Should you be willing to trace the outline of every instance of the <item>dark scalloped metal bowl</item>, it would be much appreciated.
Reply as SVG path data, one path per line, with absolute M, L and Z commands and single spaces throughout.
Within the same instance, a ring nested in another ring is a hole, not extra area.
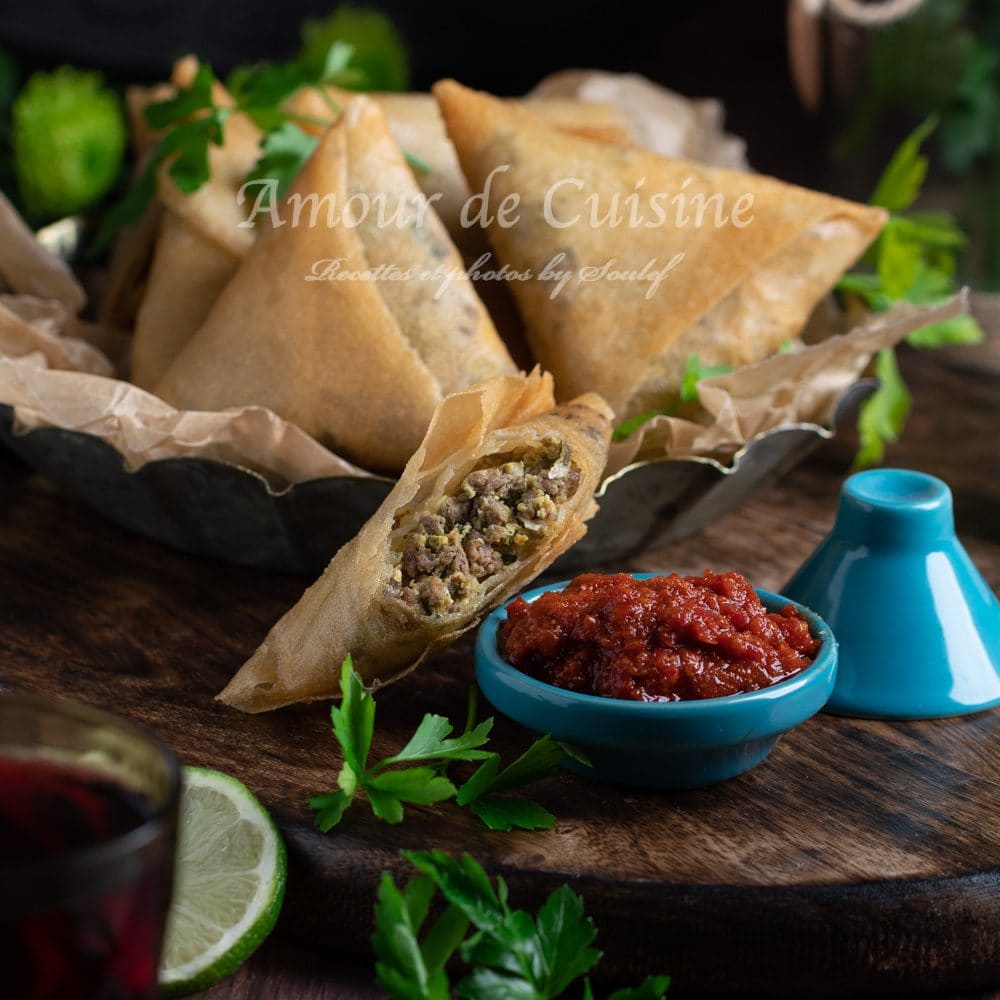
M 330 477 L 305 481 L 276 492 L 258 472 L 213 460 L 190 458 L 155 460 L 130 472 L 118 451 L 94 435 L 57 428 L 38 428 L 21 434 L 15 430 L 12 408 L 0 403 L 0 440 L 47 479 L 121 526 L 184 551 L 266 569 L 314 575 L 324 567 L 338 547 L 353 536 L 391 490 L 394 481 L 387 478 Z M 753 439 L 727 466 L 710 459 L 637 462 L 604 481 L 598 493 L 600 511 L 590 523 L 587 535 L 556 563 L 553 570 L 567 572 L 603 564 L 619 564 L 640 551 L 695 532 L 736 506 L 770 477 L 790 468 L 815 446 L 833 435 L 833 430 L 806 423 L 782 427 Z M 872 381 L 857 382 L 840 398 L 833 427 L 871 391 Z

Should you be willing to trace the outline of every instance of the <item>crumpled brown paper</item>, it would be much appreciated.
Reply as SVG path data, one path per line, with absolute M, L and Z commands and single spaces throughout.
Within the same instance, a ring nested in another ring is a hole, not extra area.
M 915 306 L 903 303 L 886 312 L 872 316 L 847 333 L 830 336 L 813 345 L 776 355 L 728 374 L 705 379 L 698 383 L 699 406 L 689 417 L 655 416 L 624 441 L 612 446 L 607 472 L 614 473 L 637 460 L 711 457 L 726 461 L 754 438 L 780 427 L 799 424 L 830 426 L 838 400 L 880 350 L 895 345 L 916 329 L 951 318 L 968 310 L 966 289 L 939 306 Z
M 365 471 L 326 449 L 306 433 L 263 407 L 251 406 L 216 412 L 179 411 L 142 389 L 123 381 L 79 371 L 56 370 L 46 367 L 43 358 L 37 354 L 18 358 L 0 357 L 0 402 L 14 407 L 16 434 L 40 427 L 58 427 L 84 432 L 101 438 L 120 452 L 127 468 L 133 470 L 152 460 L 180 457 L 210 458 L 260 472 L 276 490 L 302 480 L 330 476 L 369 476 Z
M 329 451 L 300 429 L 263 407 L 249 406 L 217 412 L 178 411 L 151 394 L 127 382 L 79 370 L 54 368 L 41 352 L 0 357 L 0 402 L 13 407 L 19 434 L 41 426 L 69 428 L 98 436 L 119 450 L 130 470 L 156 459 L 188 456 L 214 459 L 257 471 L 278 489 L 292 483 L 325 476 L 367 476 L 371 474 Z M 843 335 L 699 383 L 701 411 L 691 419 L 657 416 L 623 442 L 612 446 L 607 473 L 615 473 L 634 461 L 705 456 L 726 460 L 754 437 L 783 425 L 809 423 L 828 426 L 838 399 L 880 349 L 897 343 L 914 329 L 958 315 L 967 309 L 965 292 L 939 307 L 900 305 Z
M 637 144 L 662 155 L 680 157 L 730 169 L 748 170 L 745 140 L 724 131 L 724 108 L 720 101 L 711 98 L 693 99 L 680 95 L 636 73 L 617 73 L 595 70 L 565 70 L 547 76 L 526 96 L 543 98 L 568 97 L 609 105 L 621 111 L 629 121 L 634 140 Z

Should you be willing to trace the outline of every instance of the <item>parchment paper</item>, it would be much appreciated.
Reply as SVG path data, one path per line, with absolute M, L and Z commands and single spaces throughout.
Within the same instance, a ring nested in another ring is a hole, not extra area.
M 829 426 L 839 397 L 863 372 L 873 357 L 882 349 L 899 343 L 912 331 L 968 311 L 967 288 L 940 306 L 919 306 L 901 304 L 884 313 L 875 315 L 846 333 L 830 336 L 817 343 L 740 368 L 729 374 L 703 380 L 698 384 L 699 404 L 686 416 L 655 416 L 626 440 L 612 446 L 608 472 L 615 473 L 634 461 L 661 458 L 715 457 L 725 460 L 758 435 L 785 425 L 806 423 Z
M 127 382 L 72 368 L 63 354 L 61 369 L 29 343 L 20 356 L 0 356 L 0 402 L 14 407 L 18 433 L 47 425 L 95 434 L 119 450 L 127 467 L 133 470 L 150 460 L 186 456 L 210 458 L 259 471 L 276 488 L 308 479 L 326 476 L 368 476 L 367 472 L 328 450 L 300 429 L 260 406 L 241 407 L 217 412 L 180 411 Z M 681 458 L 699 455 L 727 458 L 755 436 L 784 424 L 807 423 L 828 424 L 837 399 L 881 348 L 897 343 L 915 328 L 957 315 L 967 308 L 964 292 L 942 307 L 898 306 L 845 334 L 700 383 L 701 409 L 690 418 L 656 417 L 625 441 L 613 446 L 607 472 L 614 472 L 639 459 Z M 97 350 L 72 337 L 60 337 L 64 341 Z M 40 331 L 26 322 L 34 337 Z

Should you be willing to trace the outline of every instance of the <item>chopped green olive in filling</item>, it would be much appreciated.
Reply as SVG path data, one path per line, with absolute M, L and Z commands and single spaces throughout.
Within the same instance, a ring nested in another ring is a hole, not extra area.
M 482 582 L 517 560 L 544 535 L 559 504 L 574 495 L 580 480 L 580 470 L 567 459 L 561 438 L 548 434 L 539 445 L 517 453 L 489 456 L 464 478 L 453 496 L 446 497 L 435 512 L 422 513 L 415 528 L 404 538 L 400 560 L 389 583 L 390 592 L 411 607 L 429 616 L 457 610 L 457 605 L 476 599 Z

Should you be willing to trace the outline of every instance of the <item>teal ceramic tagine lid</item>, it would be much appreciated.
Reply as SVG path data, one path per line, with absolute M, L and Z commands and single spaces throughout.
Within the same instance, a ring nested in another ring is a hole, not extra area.
M 817 612 L 828 623 L 840 645 L 840 662 L 835 688 L 826 710 L 845 715 L 894 719 L 915 719 L 961 715 L 1000 705 L 1000 605 L 955 535 L 951 492 L 944 482 L 932 476 L 909 470 L 883 469 L 860 472 L 844 482 L 834 529 L 781 592 Z

